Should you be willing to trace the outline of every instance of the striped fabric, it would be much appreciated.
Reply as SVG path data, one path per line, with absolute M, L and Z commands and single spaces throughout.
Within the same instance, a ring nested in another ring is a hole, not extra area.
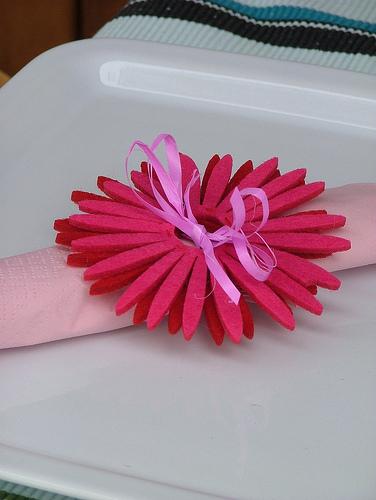
M 108 23 L 97 33 L 97 37 L 138 39 L 245 54 L 295 61 L 348 70 L 376 74 L 376 0 L 283 0 L 283 4 L 272 0 L 131 0 L 112 21 Z M 74 500 L 67 497 L 7 482 L 0 480 L 0 500 L 23 500 L 27 498 L 42 500 Z
M 115 18 L 107 24 L 97 33 L 97 37 L 119 37 L 168 43 L 288 60 L 362 72 L 376 74 L 376 0 L 285 0 L 283 4 L 266 0 L 130 0 Z
M 0 500 L 24 500 L 28 499 L 43 500 L 78 500 L 73 498 L 28 487 L 23 485 L 19 485 L 12 483 L 4 481 L 0 481 Z

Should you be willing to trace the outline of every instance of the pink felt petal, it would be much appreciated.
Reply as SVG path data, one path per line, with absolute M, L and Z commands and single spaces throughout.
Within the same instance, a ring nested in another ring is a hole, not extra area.
M 92 252 L 97 252 L 108 251 L 113 252 L 126 250 L 149 244 L 167 240 L 171 237 L 171 233 L 164 231 L 160 233 L 136 233 L 104 234 L 82 237 L 82 235 L 77 239 L 73 240 L 71 244 L 73 250 L 83 252 L 87 251 Z
M 207 188 L 209 180 L 211 176 L 213 169 L 220 159 L 219 155 L 215 154 L 209 161 L 204 173 L 204 175 L 202 179 L 201 188 L 201 202 L 202 202 L 206 193 Z
M 269 205 L 270 217 L 273 217 L 295 207 L 316 197 L 324 191 L 325 187 L 325 183 L 321 181 L 299 186 L 283 193 L 271 199 Z M 259 220 L 262 216 L 262 210 L 260 205 L 256 208 L 256 212 L 254 216 L 254 220 Z
M 321 315 L 323 308 L 320 302 L 304 287 L 291 278 L 289 276 L 278 269 L 274 269 L 267 282 L 277 294 L 281 294 L 296 304 L 314 314 Z
M 170 253 L 159 259 L 134 281 L 122 295 L 116 305 L 116 314 L 119 315 L 124 313 L 128 310 L 144 297 L 157 287 L 175 264 L 182 256 L 184 251 L 183 249 L 178 249 Z
M 123 217 L 106 215 L 84 214 L 76 214 L 69 217 L 70 224 L 79 228 L 105 233 L 109 232 L 110 233 L 131 232 L 136 233 L 158 233 L 172 226 L 166 222 L 161 222 L 150 221 L 146 223 L 140 223 L 140 221 L 133 220 Z
M 133 189 L 126 185 L 117 181 L 110 179 L 99 177 L 98 180 L 98 187 L 108 196 L 114 200 L 140 207 L 144 208 L 145 206 L 140 197 L 149 203 L 155 206 L 158 206 L 157 202 L 151 197 L 139 192 L 137 197 Z
M 240 307 L 231 301 L 227 295 L 218 283 L 216 283 L 212 277 L 212 286 L 214 286 L 214 299 L 218 315 L 225 330 L 229 335 L 232 341 L 236 343 L 240 342 L 243 332 L 243 322 Z
M 168 330 L 171 335 L 175 334 L 181 329 L 182 323 L 182 318 L 184 305 L 185 295 L 185 290 L 186 289 L 182 288 L 175 299 L 171 306 L 168 317 Z
M 308 254 L 329 254 L 335 252 L 348 250 L 351 246 L 350 240 L 330 235 L 315 233 L 285 233 L 264 233 L 263 238 L 270 247 L 287 250 L 301 254 L 307 253 Z M 258 244 L 261 242 L 255 234 L 249 238 L 250 242 Z
M 208 207 L 216 207 L 220 200 L 224 192 L 231 175 L 232 167 L 232 155 L 225 155 L 217 162 L 213 168 L 210 178 L 209 178 L 203 202 L 203 206 Z
M 83 200 L 78 203 L 80 211 L 92 214 L 100 214 L 118 216 L 126 217 L 130 219 L 135 219 L 144 221 L 147 220 L 151 220 L 155 222 L 163 222 L 163 220 L 146 208 L 136 207 L 128 204 L 111 201 Z
M 253 338 L 254 334 L 254 324 L 252 315 L 249 307 L 243 297 L 240 297 L 239 304 L 240 310 L 242 315 L 243 325 L 243 333 L 245 337 L 251 340 Z
M 170 272 L 155 294 L 155 296 L 150 308 L 147 319 L 147 325 L 149 329 L 153 329 L 160 323 L 184 285 L 187 278 L 191 270 L 197 255 L 197 251 L 192 249 L 193 250 L 187 250 L 183 257 L 179 261 Z
M 240 183 L 239 188 L 254 187 L 261 187 L 272 178 L 276 171 L 278 166 L 278 158 L 274 157 L 264 162 L 254 169 L 248 176 L 244 178 L 242 182 Z
M 191 180 L 194 174 L 199 173 L 198 169 L 194 161 L 187 155 L 181 153 L 179 154 L 180 158 L 182 171 L 182 189 L 184 194 L 186 188 L 188 184 Z M 190 190 L 190 202 L 192 210 L 194 214 L 196 209 L 200 203 L 200 177 L 198 177 L 197 181 L 193 184 Z
M 340 280 L 324 269 L 304 258 L 279 250 L 273 249 L 277 260 L 277 267 L 304 286 L 317 285 L 324 288 L 335 290 L 340 287 Z
M 204 309 L 206 320 L 208 327 L 213 339 L 218 346 L 222 344 L 224 339 L 225 332 L 217 312 L 213 295 L 211 294 L 205 299 Z
M 270 181 L 264 185 L 262 187 L 269 200 L 278 195 L 282 193 L 298 186 L 304 184 L 304 180 L 306 173 L 306 169 L 298 169 L 293 171 L 289 172 Z M 251 211 L 252 214 L 256 206 L 260 204 L 259 200 L 249 195 L 244 201 L 245 205 L 247 211 Z
M 270 219 L 262 229 L 261 232 L 294 232 L 326 230 L 330 230 L 344 226 L 346 221 L 346 217 L 339 215 L 292 215 L 290 216 Z M 244 232 L 251 228 L 251 226 L 247 227 L 244 224 Z
M 270 199 L 282 193 L 298 186 L 304 184 L 304 180 L 306 175 L 306 169 L 302 168 L 303 169 L 296 169 L 279 176 L 263 185 L 262 188 L 265 192 L 269 199 Z
M 129 250 L 115 255 L 99 262 L 86 270 L 84 274 L 84 280 L 92 280 L 102 278 L 109 277 L 133 268 L 134 267 L 153 262 L 176 248 L 177 242 L 173 240 L 168 240 L 166 241 L 152 244 L 142 247 Z
M 193 336 L 199 323 L 201 317 L 206 293 L 207 273 L 207 266 L 203 254 L 200 254 L 195 261 L 187 287 L 184 304 L 183 315 L 183 332 L 185 340 L 190 340 Z
M 262 309 L 283 326 L 289 330 L 293 330 L 295 326 L 295 322 L 291 311 L 275 292 L 265 283 L 258 281 L 251 276 L 247 272 L 237 261 L 227 254 L 221 248 L 220 257 L 222 262 L 228 269 L 236 282 L 241 288 L 245 290 L 252 300 L 259 304 Z

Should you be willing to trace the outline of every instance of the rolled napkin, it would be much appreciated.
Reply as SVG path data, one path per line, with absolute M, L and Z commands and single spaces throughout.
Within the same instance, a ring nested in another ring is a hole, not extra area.
M 346 225 L 341 228 L 333 230 L 330 234 L 351 240 L 351 249 L 345 252 L 337 253 L 330 256 L 324 259 L 315 259 L 315 263 L 329 271 L 337 271 L 376 263 L 376 183 L 360 183 L 358 184 L 351 184 L 335 188 L 328 189 L 322 193 L 322 195 L 302 207 L 309 209 L 318 209 L 323 207 L 330 213 L 342 213 L 346 218 Z
M 0 348 L 9 348 L 36 344 L 123 328 L 132 324 L 132 312 L 117 317 L 114 312 L 114 306 L 121 292 L 116 292 L 99 296 L 90 296 L 88 292 L 89 284 L 82 279 L 83 269 L 66 266 L 67 250 L 59 247 L 53 247 L 0 260 Z M 331 234 L 350 239 L 352 243 L 351 250 L 313 261 L 328 270 L 333 271 L 376 263 L 376 184 L 353 184 L 327 190 L 318 198 L 303 205 L 302 210 L 311 210 L 324 208 L 331 213 L 340 213 L 346 216 L 347 221 L 345 227 L 334 230 Z
M 87 283 L 82 280 L 82 269 L 70 267 L 66 265 L 67 250 L 59 247 L 51 247 L 21 255 L 0 259 L 0 348 L 7 348 L 31 345 L 122 328 L 131 324 L 132 314 L 116 316 L 113 308 L 118 292 L 98 297 L 89 296 Z

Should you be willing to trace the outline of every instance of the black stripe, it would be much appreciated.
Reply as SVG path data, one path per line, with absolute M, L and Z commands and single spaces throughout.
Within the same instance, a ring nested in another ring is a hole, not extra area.
M 317 27 L 293 26 L 265 26 L 250 18 L 249 21 L 235 16 L 230 12 L 224 12 L 215 8 L 209 4 L 203 5 L 185 0 L 146 0 L 142 2 L 131 3 L 120 11 L 117 17 L 123 17 L 137 15 L 145 15 L 166 18 L 172 18 L 196 22 L 225 30 L 245 38 L 274 45 L 350 53 L 358 53 L 372 55 L 376 55 L 376 38 L 348 31 Z

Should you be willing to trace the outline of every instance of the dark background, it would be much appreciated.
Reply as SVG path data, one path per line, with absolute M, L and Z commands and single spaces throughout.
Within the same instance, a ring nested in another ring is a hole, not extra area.
M 126 4 L 126 0 L 0 0 L 0 72 L 7 75 L 12 76 L 33 58 L 50 48 L 70 41 L 91 37 Z

